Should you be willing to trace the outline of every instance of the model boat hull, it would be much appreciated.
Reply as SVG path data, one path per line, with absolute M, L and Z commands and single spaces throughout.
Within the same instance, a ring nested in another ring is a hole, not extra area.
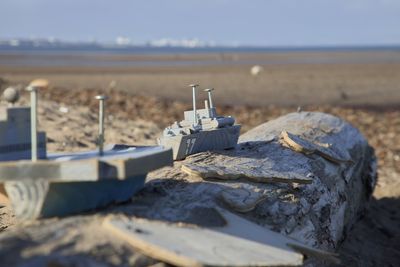
M 59 216 L 64 216 L 84 211 L 88 211 L 114 203 L 120 203 L 128 200 L 144 186 L 145 179 L 148 172 L 165 166 L 172 165 L 172 150 L 159 147 L 136 147 L 121 145 L 114 145 L 104 151 L 103 155 L 99 156 L 97 151 L 65 154 L 50 154 L 46 160 L 26 161 L 0 162 L 0 194 L 3 186 L 18 219 L 28 220 L 46 217 Z
M 173 150 L 173 156 L 174 160 L 180 160 L 184 159 L 189 155 L 205 151 L 221 150 L 226 149 L 234 148 L 237 144 L 240 133 L 241 125 L 234 125 L 232 126 L 202 131 L 188 135 L 183 135 L 173 136 L 169 137 L 165 136 L 159 139 L 159 144 L 165 147 L 171 147 Z
M 143 188 L 146 175 L 141 175 L 124 180 L 107 180 L 92 182 L 68 182 L 44 184 L 42 183 L 10 182 L 6 184 L 6 190 L 13 203 L 18 203 L 18 205 L 14 205 L 15 212 L 19 215 L 19 219 L 23 219 L 42 218 L 58 216 L 64 216 L 77 213 L 84 211 L 88 211 L 115 203 L 119 203 L 127 201 L 138 191 Z

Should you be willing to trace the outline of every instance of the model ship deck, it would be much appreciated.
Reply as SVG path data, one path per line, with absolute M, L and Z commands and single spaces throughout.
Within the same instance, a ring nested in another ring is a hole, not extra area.
M 208 92 L 208 100 L 206 100 L 204 109 L 196 109 L 196 103 L 195 90 L 198 85 L 191 85 L 193 89 L 193 110 L 185 111 L 184 114 L 184 120 L 175 123 L 165 129 L 162 136 L 159 140 L 159 144 L 163 146 L 172 148 L 174 160 L 181 160 L 185 158 L 189 155 L 205 151 L 221 150 L 233 148 L 237 145 L 241 126 L 235 123 L 235 119 L 230 116 L 221 116 L 217 115 L 216 108 L 212 106 L 212 102 L 211 91 L 214 89 L 207 89 L 204 91 Z
M 0 127 L 0 194 L 4 193 L 8 196 L 17 219 L 35 219 L 43 217 L 62 216 L 86 211 L 113 203 L 128 201 L 132 196 L 144 186 L 147 173 L 165 166 L 172 165 L 172 149 L 159 146 L 146 147 L 123 145 L 112 145 L 104 150 L 104 101 L 108 98 L 104 96 L 95 96 L 99 101 L 99 121 L 98 150 L 85 152 L 69 153 L 47 154 L 45 132 L 37 132 L 37 89 L 46 87 L 48 83 L 46 80 L 35 80 L 26 88 L 31 94 L 31 108 L 8 107 L 1 116 Z M 18 98 L 18 92 L 11 87 L 6 96 L 11 106 Z
M 12 180 L 34 180 L 38 179 L 52 181 L 95 181 L 105 179 L 117 179 L 121 180 L 130 178 L 136 175 L 144 174 L 161 167 L 172 164 L 171 153 L 171 149 L 166 149 L 158 146 L 148 147 L 135 147 L 116 145 L 105 151 L 103 156 L 99 156 L 97 151 L 93 151 L 77 153 L 53 154 L 49 154 L 47 159 L 34 162 L 26 160 L 2 162 L 0 164 L 1 181 Z

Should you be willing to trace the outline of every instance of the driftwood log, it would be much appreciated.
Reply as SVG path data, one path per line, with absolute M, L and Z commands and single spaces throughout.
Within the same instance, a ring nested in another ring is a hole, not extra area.
M 241 136 L 239 145 L 235 150 L 199 153 L 174 164 L 174 168 L 164 168 L 151 174 L 145 189 L 133 198 L 132 202 L 95 213 L 60 219 L 43 220 L 27 226 L 18 226 L 0 234 L 0 259 L 5 266 L 42 266 L 48 264 L 67 266 L 114 266 L 144 265 L 156 262 L 131 249 L 128 244 L 101 226 L 105 216 L 134 216 L 174 222 L 178 221 L 213 227 L 225 224 L 214 208 L 223 207 L 255 223 L 317 248 L 335 251 L 364 209 L 376 182 L 376 161 L 373 150 L 359 131 L 339 118 L 321 113 L 300 112 L 289 114 L 259 126 Z
M 367 141 L 357 129 L 339 118 L 326 114 L 315 112 L 301 112 L 287 115 L 259 126 L 242 135 L 238 147 L 234 150 L 218 152 L 207 152 L 194 155 L 176 164 L 175 168 L 162 171 L 152 175 L 158 177 L 176 177 L 188 183 L 184 186 L 165 191 L 167 195 L 147 212 L 148 216 L 156 212 L 156 217 L 169 219 L 190 217 L 190 212 L 194 207 L 201 206 L 211 207 L 222 203 L 253 221 L 313 246 L 334 251 L 363 211 L 375 185 L 377 167 L 374 152 Z M 182 172 L 187 173 L 189 178 L 185 177 Z

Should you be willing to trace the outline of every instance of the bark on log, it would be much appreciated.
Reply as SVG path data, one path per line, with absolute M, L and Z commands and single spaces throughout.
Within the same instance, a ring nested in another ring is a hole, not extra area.
M 301 188 L 296 196 L 297 202 L 294 209 L 287 209 L 288 203 L 277 201 L 267 206 L 265 202 L 258 212 L 265 214 L 275 214 L 273 222 L 276 228 L 299 240 L 320 248 L 335 249 L 363 211 L 371 195 L 377 179 L 377 164 L 373 149 L 369 146 L 367 141 L 358 130 L 345 121 L 331 115 L 320 113 L 303 112 L 289 114 L 255 128 L 243 135 L 239 141 L 243 142 L 268 140 L 271 135 L 276 136 L 284 130 L 312 142 L 323 150 L 321 152 L 340 159 L 339 161 L 329 160 L 329 156 L 321 156 L 321 153 L 313 153 L 306 155 L 293 151 L 293 154 L 286 159 L 287 163 L 305 160 L 314 174 L 312 183 Z
M 137 216 L 162 220 L 187 222 L 207 226 L 223 225 L 223 221 L 213 208 L 219 205 L 240 213 L 246 218 L 258 224 L 287 235 L 316 248 L 335 250 L 363 210 L 371 194 L 376 181 L 376 161 L 373 150 L 359 131 L 339 118 L 321 113 L 300 112 L 287 115 L 261 125 L 242 135 L 237 149 L 217 152 L 206 152 L 191 156 L 180 162 L 176 162 L 174 168 L 167 168 L 151 173 L 149 182 L 141 193 L 135 196 L 132 203 L 122 206 L 113 207 L 99 214 L 73 217 L 57 220 L 44 220 L 28 227 L 20 227 L 0 234 L 0 259 L 8 265 L 40 266 L 50 262 L 62 264 L 74 262 L 78 266 L 88 266 L 99 263 L 105 266 L 133 262 L 139 254 L 132 254 L 132 249 L 99 226 L 105 215 L 124 213 L 129 216 Z M 303 151 L 292 148 L 296 144 L 308 148 Z
M 157 177 L 179 177 L 192 182 L 178 191 L 167 191 L 168 196 L 179 197 L 179 201 L 163 200 L 171 204 L 164 204 L 151 212 L 157 212 L 159 216 L 171 219 L 186 217 L 182 213 L 189 211 L 196 205 L 216 206 L 215 196 L 237 211 L 251 211 L 244 214 L 251 220 L 318 248 L 334 250 L 363 211 L 376 183 L 376 160 L 373 149 L 369 146 L 367 141 L 358 130 L 339 118 L 326 114 L 315 112 L 301 112 L 287 115 L 259 126 L 242 135 L 237 149 L 223 152 L 206 152 L 191 156 L 176 165 L 174 169 L 160 172 Z M 303 141 L 303 146 L 309 145 L 308 153 L 302 153 L 287 147 L 281 136 L 285 131 L 296 137 L 297 142 Z M 206 178 L 224 179 L 220 181 L 210 181 L 194 186 L 195 176 Z M 183 170 L 195 175 L 188 179 L 180 173 L 179 165 L 183 165 Z M 167 215 L 162 210 L 169 205 L 177 207 Z M 228 183 L 223 181 L 233 179 Z M 309 185 L 307 179 L 312 181 Z

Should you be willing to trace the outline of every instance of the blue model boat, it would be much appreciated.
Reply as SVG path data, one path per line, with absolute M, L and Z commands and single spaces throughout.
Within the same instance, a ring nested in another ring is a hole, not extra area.
M 9 107 L 4 114 L 8 114 L 0 123 L 0 192 L 7 195 L 18 219 L 34 219 L 44 217 L 63 216 L 102 207 L 112 203 L 117 203 L 127 201 L 139 190 L 143 187 L 147 173 L 153 170 L 173 164 L 172 150 L 161 146 L 150 146 L 146 147 L 122 145 L 112 145 L 103 149 L 103 143 L 100 151 L 93 151 L 74 153 L 49 154 L 46 150 L 45 133 L 37 133 L 36 129 L 29 131 L 30 126 L 35 126 L 35 116 L 32 116 L 32 108 L 19 108 Z

